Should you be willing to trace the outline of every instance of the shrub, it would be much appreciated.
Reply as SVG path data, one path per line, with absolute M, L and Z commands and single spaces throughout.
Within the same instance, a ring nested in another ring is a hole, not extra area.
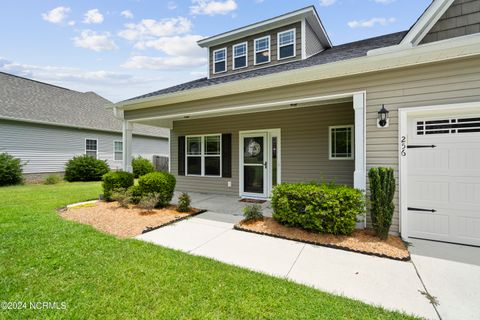
M 131 195 L 131 203 L 136 204 L 138 204 L 140 201 L 142 196 L 140 188 L 138 185 L 134 185 L 129 188 L 128 189 Z
M 22 164 L 21 160 L 12 156 L 7 153 L 0 153 L 0 186 L 12 185 L 19 184 L 23 182 L 23 168 L 24 164 Z
M 119 189 L 116 189 L 112 192 L 111 199 L 117 201 L 120 206 L 124 208 L 128 208 L 132 198 L 131 192 L 127 189 L 121 188 L 117 188 Z
M 108 201 L 112 201 L 112 193 L 117 189 L 127 189 L 132 186 L 133 186 L 134 182 L 134 178 L 132 173 L 120 171 L 110 172 L 103 175 L 102 179 L 103 183 L 102 183 L 104 195 L 104 199 Z
M 283 225 L 301 227 L 305 229 L 323 233 L 342 234 L 350 234 L 354 231 L 357 220 L 357 216 L 364 214 L 364 197 L 361 191 L 350 187 L 341 185 L 313 184 L 281 184 L 274 188 L 272 198 L 273 218 Z
M 66 165 L 65 176 L 65 180 L 70 182 L 75 181 L 100 181 L 103 175 L 110 171 L 106 161 L 96 159 L 90 156 L 86 155 L 77 156 L 68 161 Z
M 263 219 L 262 207 L 258 204 L 252 204 L 244 207 L 243 210 L 244 220 L 248 221 L 259 220 Z
M 155 171 L 155 169 L 152 163 L 147 159 L 141 157 L 137 157 L 132 159 L 132 165 L 133 173 L 135 178 L 138 178 L 144 175 Z
M 61 181 L 61 177 L 58 175 L 50 175 L 48 176 L 47 176 L 44 182 L 45 185 L 50 185 L 57 184 Z
M 138 207 L 144 209 L 148 212 L 152 212 L 155 207 L 157 207 L 157 205 L 161 197 L 160 194 L 156 193 L 149 193 L 151 194 L 143 195 L 138 204 Z
M 164 207 L 168 205 L 172 199 L 176 183 L 176 180 L 174 176 L 168 173 L 164 172 L 152 172 L 140 177 L 139 182 L 138 180 L 140 191 L 143 196 L 149 194 L 159 194 L 159 199 L 156 207 Z
M 189 212 L 191 208 L 190 209 L 191 200 L 190 196 L 186 193 L 182 193 L 178 198 L 178 203 L 177 208 L 179 212 Z
M 370 192 L 370 200 L 371 208 L 370 212 L 372 221 L 372 225 L 377 235 L 382 239 L 387 239 L 395 207 L 393 203 L 393 199 L 395 192 L 395 183 L 394 172 L 392 168 L 371 168 L 369 172 Z

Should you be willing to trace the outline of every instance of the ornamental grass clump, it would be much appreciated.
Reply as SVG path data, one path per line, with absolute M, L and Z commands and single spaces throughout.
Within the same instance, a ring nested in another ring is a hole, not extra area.
M 244 207 L 243 210 L 244 221 L 251 221 L 262 220 L 264 216 L 263 215 L 262 209 L 261 205 L 257 204 L 252 204 Z
M 370 192 L 370 212 L 373 228 L 380 239 L 387 240 L 395 207 L 393 200 L 395 192 L 395 183 L 394 172 L 392 168 L 384 168 L 381 167 L 377 168 L 371 168 L 369 172 Z

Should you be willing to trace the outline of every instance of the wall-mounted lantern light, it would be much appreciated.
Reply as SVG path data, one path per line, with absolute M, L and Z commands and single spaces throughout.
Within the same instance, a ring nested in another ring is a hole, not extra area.
M 389 126 L 389 121 L 388 116 L 389 112 L 382 103 L 382 107 L 378 113 L 377 126 L 377 127 L 381 128 L 385 128 Z

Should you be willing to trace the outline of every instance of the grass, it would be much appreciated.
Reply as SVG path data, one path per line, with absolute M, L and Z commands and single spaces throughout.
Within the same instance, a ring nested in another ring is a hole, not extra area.
M 0 319 L 36 318 L 113 319 L 151 318 L 160 319 L 381 319 L 411 319 L 405 315 L 388 311 L 345 298 L 325 293 L 281 279 L 272 277 L 135 240 L 122 240 L 99 232 L 88 226 L 62 220 L 54 210 L 67 204 L 96 198 L 100 192 L 100 183 L 63 183 L 56 185 L 31 185 L 0 188 L 0 301 L 47 302 L 64 302 L 68 307 L 64 310 L 45 309 L 41 310 L 0 310 Z

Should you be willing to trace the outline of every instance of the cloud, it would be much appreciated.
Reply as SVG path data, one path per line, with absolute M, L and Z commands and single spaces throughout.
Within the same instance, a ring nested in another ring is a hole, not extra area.
M 42 13 L 42 18 L 46 21 L 56 24 L 59 24 L 63 22 L 68 17 L 68 13 L 72 10 L 68 7 L 59 6 L 51 10 L 46 13 Z
M 208 59 L 199 57 L 195 58 L 182 56 L 162 57 L 140 56 L 132 56 L 121 66 L 128 69 L 140 69 L 163 70 L 177 70 L 180 68 L 189 68 L 204 65 Z
M 124 18 L 130 19 L 133 19 L 134 17 L 133 13 L 129 10 L 125 10 L 120 13 Z
M 396 19 L 392 17 L 390 18 L 376 17 L 366 20 L 356 20 L 350 21 L 346 24 L 351 28 L 370 28 L 375 26 L 376 25 L 386 26 L 391 24 L 395 22 L 397 20 Z
M 190 13 L 194 15 L 208 15 L 212 16 L 215 15 L 220 14 L 224 15 L 237 9 L 237 3 L 233 0 L 227 0 L 223 1 L 215 0 L 192 0 L 192 6 L 190 6 Z
M 83 23 L 88 24 L 99 24 L 103 22 L 104 20 L 104 18 L 100 11 L 97 9 L 90 9 L 92 10 L 88 10 L 84 15 L 84 18 Z
M 381 4 L 389 4 L 394 2 L 397 0 L 372 0 L 375 2 Z
M 170 10 L 175 10 L 177 8 L 177 4 L 173 1 L 169 1 L 167 5 L 167 8 Z
M 71 19 L 68 23 L 67 22 L 68 26 L 75 26 L 76 22 L 72 20 Z
M 75 46 L 88 49 L 99 52 L 102 51 L 114 50 L 118 48 L 114 41 L 110 37 L 110 33 L 106 32 L 100 33 L 90 30 L 83 30 L 79 36 L 74 38 L 74 42 Z
M 163 52 L 168 55 L 173 56 L 201 57 L 205 55 L 205 51 L 197 45 L 197 41 L 203 38 L 203 36 L 197 35 L 187 35 L 183 36 L 163 37 L 157 39 L 137 42 L 134 47 L 138 49 L 152 48 Z
M 330 6 L 336 3 L 338 1 L 336 0 L 320 0 L 319 3 L 320 1 L 320 6 Z
M 130 41 L 136 41 L 150 39 L 157 37 L 163 37 L 187 33 L 192 29 L 192 24 L 189 19 L 182 17 L 178 17 L 172 18 L 163 19 L 158 21 L 153 19 L 142 19 L 138 24 L 132 23 L 126 24 L 124 29 L 118 33 L 119 36 Z

